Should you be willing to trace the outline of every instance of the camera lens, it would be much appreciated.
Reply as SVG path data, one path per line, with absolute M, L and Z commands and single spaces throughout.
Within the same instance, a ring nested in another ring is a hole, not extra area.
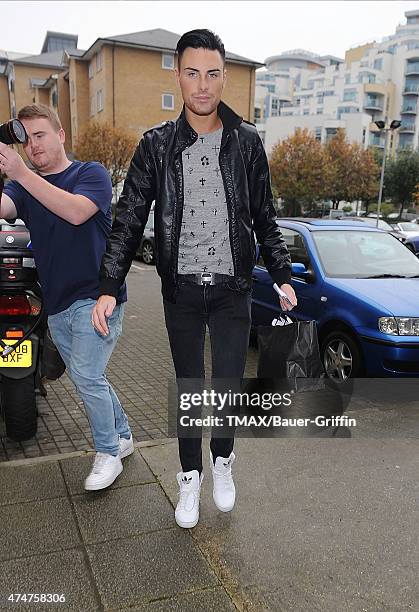
M 0 126 L 0 142 L 1 142 L 7 145 L 14 144 L 24 144 L 27 140 L 27 136 L 26 131 L 22 123 L 18 119 L 14 119 L 1 125 Z
M 22 123 L 18 120 L 13 120 L 9 121 L 10 125 L 10 128 L 13 134 L 16 143 L 24 144 L 25 143 L 27 139 L 27 135 L 24 127 Z

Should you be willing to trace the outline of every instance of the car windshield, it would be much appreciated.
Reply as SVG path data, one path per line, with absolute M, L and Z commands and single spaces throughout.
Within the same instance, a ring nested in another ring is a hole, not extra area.
M 315 243 L 326 276 L 347 278 L 390 277 L 406 277 L 419 276 L 419 259 L 397 239 L 391 235 L 386 233 L 366 231 L 343 230 L 316 231 L 311 234 Z
M 400 223 L 399 226 L 401 230 L 406 231 L 415 231 L 413 232 L 419 233 L 419 225 L 415 223 L 410 223 L 406 222 L 408 223 Z

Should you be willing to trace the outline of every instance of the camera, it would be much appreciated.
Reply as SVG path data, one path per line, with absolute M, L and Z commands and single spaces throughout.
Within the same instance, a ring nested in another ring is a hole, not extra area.
M 1 142 L 7 145 L 16 144 L 25 144 L 27 140 L 27 134 L 25 129 L 23 125 L 18 119 L 13 119 L 9 121 L 0 125 L 0 142 Z

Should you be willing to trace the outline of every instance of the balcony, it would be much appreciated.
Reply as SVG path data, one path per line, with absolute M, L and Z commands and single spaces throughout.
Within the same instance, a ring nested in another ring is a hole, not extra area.
M 407 63 L 405 75 L 419 75 L 419 62 L 417 62 Z
M 416 115 L 417 113 L 417 106 L 415 105 L 404 105 L 401 110 L 401 114 L 411 114 Z
M 405 123 L 407 124 L 402 124 L 399 129 L 399 132 L 402 133 L 415 133 L 415 131 L 416 127 L 414 123 Z
M 366 97 L 364 101 L 364 109 L 366 110 L 379 111 L 383 111 L 384 107 L 383 101 L 377 98 L 371 97 Z
M 404 87 L 403 95 L 419 95 L 419 83 L 418 85 L 414 84 L 406 84 Z

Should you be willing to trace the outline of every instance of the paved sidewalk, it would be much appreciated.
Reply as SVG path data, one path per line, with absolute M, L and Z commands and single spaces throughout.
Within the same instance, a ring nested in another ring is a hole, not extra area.
M 237 460 L 234 469 L 238 495 L 234 512 L 223 514 L 217 511 L 211 497 L 211 476 L 205 459 L 200 522 L 194 530 L 182 530 L 174 524 L 173 509 L 177 496 L 175 473 L 178 463 L 176 441 L 151 442 L 124 460 L 124 472 L 109 490 L 89 494 L 81 488 L 93 456 L 83 453 L 70 457 L 34 459 L 0 464 L 0 610 L 71 610 L 83 612 L 127 610 L 197 612 L 227 612 L 235 609 L 252 612 L 405 612 L 419 609 L 418 569 L 419 565 L 418 457 L 416 440 L 266 440 L 238 439 L 236 443 Z M 47 593 L 65 596 L 65 603 L 23 605 L 7 603 L 10 593 Z M 204 440 L 205 456 L 209 440 Z
M 112 487 L 104 491 L 88 493 L 83 490 L 83 481 L 90 468 L 93 455 L 84 453 L 68 458 L 39 460 L 3 463 L 0 467 L 0 489 L 2 493 L 0 503 L 0 610 L 71 610 L 77 612 L 121 610 L 143 610 L 151 612 L 161 610 L 202 611 L 226 611 L 236 609 L 216 573 L 188 531 L 178 528 L 174 522 L 173 509 L 164 491 L 137 449 L 134 454 L 124 460 L 124 471 Z M 52 604 L 42 603 L 23 604 L 7 602 L 11 593 L 64 594 L 65 602 Z

